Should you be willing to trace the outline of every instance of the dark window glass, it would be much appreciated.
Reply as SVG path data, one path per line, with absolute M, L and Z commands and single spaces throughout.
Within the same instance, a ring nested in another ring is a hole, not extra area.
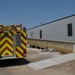
M 69 23 L 68 26 L 68 36 L 72 36 L 72 23 Z
M 42 38 L 42 30 L 40 30 L 40 38 Z
M 33 37 L 33 32 L 31 32 L 31 37 Z

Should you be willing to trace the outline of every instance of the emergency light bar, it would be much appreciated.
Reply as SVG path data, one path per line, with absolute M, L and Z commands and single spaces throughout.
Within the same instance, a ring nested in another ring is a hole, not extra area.
M 21 24 L 19 25 L 13 25 L 9 26 L 11 25 L 7 26 L 0 25 L 0 31 L 9 30 L 15 30 L 16 32 L 20 32 L 22 29 L 22 25 Z

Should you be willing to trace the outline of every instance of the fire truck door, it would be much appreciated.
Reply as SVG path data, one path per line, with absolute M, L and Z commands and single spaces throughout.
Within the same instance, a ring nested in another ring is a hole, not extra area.
M 0 37 L 0 56 L 3 57 L 10 56 L 14 56 L 14 45 L 13 36 L 9 37 L 11 36 L 4 36 Z

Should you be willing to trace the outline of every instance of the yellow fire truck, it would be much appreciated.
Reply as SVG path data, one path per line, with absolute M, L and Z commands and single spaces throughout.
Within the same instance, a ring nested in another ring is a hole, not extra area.
M 23 29 L 21 24 L 19 25 L 13 25 L 9 26 L 11 25 L 7 26 L 0 25 L 0 60 L 7 59 L 20 58 L 24 58 L 26 55 L 27 54 L 26 49 L 26 29 L 24 26 Z

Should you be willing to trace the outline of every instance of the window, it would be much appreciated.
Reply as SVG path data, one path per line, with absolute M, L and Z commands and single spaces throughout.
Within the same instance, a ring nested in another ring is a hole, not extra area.
M 68 26 L 68 36 L 72 36 L 72 23 L 70 23 L 66 26 Z
M 42 38 L 42 30 L 40 30 L 40 38 Z
M 33 32 L 31 32 L 31 37 L 33 37 Z

